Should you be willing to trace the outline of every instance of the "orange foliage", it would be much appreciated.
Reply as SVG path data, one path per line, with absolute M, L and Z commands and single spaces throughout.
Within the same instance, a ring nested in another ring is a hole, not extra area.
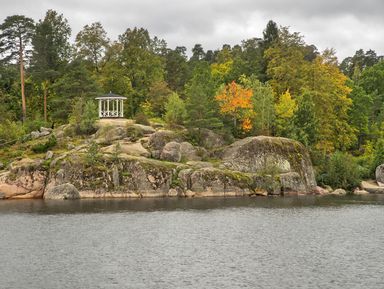
M 242 129 L 245 131 L 250 131 L 252 127 L 251 119 L 248 116 L 252 113 L 253 109 L 252 98 L 253 93 L 251 89 L 247 89 L 237 84 L 234 80 L 233 82 L 225 86 L 219 94 L 214 97 L 219 102 L 220 106 L 220 112 L 223 114 L 227 114 L 232 116 L 236 119 L 240 119 L 242 122 Z
M 246 109 L 251 109 L 252 107 L 251 96 L 252 98 L 252 90 L 243 88 L 234 81 L 226 86 L 225 87 L 220 94 L 216 95 L 216 100 L 218 100 L 220 104 L 220 111 L 224 114 L 237 114 L 235 113 L 239 108 Z

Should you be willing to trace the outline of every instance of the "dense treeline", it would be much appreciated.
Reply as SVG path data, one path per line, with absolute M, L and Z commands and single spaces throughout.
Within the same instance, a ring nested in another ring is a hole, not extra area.
M 92 110 L 96 110 L 91 100 L 96 96 L 111 91 L 128 97 L 125 114 L 130 117 L 163 121 L 170 125 L 213 129 L 229 137 L 243 137 L 251 135 L 269 135 L 289 137 L 299 140 L 311 149 L 315 163 L 319 166 L 319 181 L 328 178 L 326 167 L 334 162 L 346 171 L 350 168 L 351 157 L 333 157 L 332 153 L 353 155 L 353 168 L 358 167 L 360 176 L 368 177 L 377 163 L 382 161 L 384 137 L 382 128 L 384 120 L 384 61 L 373 50 L 365 51 L 361 50 L 339 63 L 332 48 L 319 53 L 316 47 L 305 43 L 301 35 L 270 21 L 260 37 L 248 39 L 235 46 L 223 45 L 221 49 L 205 51 L 199 43 L 194 46 L 190 58 L 185 47 L 181 46 L 171 49 L 164 40 L 151 36 L 145 28 L 129 28 L 114 41 L 110 40 L 101 23 L 97 22 L 85 26 L 77 35 L 72 45 L 69 40 L 72 32 L 66 17 L 50 9 L 44 17 L 36 23 L 30 18 L 18 15 L 7 17 L 0 27 L 0 143 L 4 144 L 41 125 L 63 124 L 69 121 L 80 123 L 82 116 L 92 115 Z

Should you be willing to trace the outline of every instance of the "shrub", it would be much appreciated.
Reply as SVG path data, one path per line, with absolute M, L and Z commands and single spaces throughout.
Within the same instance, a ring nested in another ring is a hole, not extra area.
M 167 102 L 165 106 L 166 113 L 165 114 L 165 121 L 170 125 L 182 125 L 185 119 L 187 114 L 184 101 L 180 99 L 177 93 L 172 93 L 169 97 Z
M 85 102 L 83 98 L 79 98 L 75 100 L 75 101 L 72 107 L 72 111 L 70 115 L 70 122 L 74 127 L 74 132 L 78 135 L 90 134 L 94 133 L 96 129 L 95 130 L 94 124 L 98 117 L 97 114 L 97 107 L 95 103 L 91 100 Z
M 361 167 L 358 165 L 356 160 L 350 154 L 342 152 L 335 152 L 326 160 L 323 166 L 317 176 L 319 184 L 324 185 L 328 185 L 334 188 L 342 188 L 350 191 L 359 185 L 361 181 Z
M 93 165 L 99 162 L 100 160 L 99 146 L 98 145 L 96 142 L 92 141 L 91 144 L 88 149 L 85 156 L 85 160 L 88 165 Z
M 57 140 L 55 136 L 53 135 L 51 135 L 48 140 L 44 143 L 39 143 L 33 146 L 32 146 L 31 150 L 35 153 L 43 153 L 47 152 L 47 151 L 57 145 Z
M 148 125 L 146 126 L 150 125 L 150 123 L 147 117 L 143 112 L 140 112 L 136 114 L 134 119 L 137 124 Z
M 371 174 L 374 175 L 375 173 L 376 167 L 384 163 L 384 139 L 379 139 L 376 144 L 375 147 L 374 153 L 373 154 L 373 158 L 371 166 Z
M 19 140 L 21 140 L 25 133 L 25 130 L 22 124 L 20 123 L 8 120 L 6 120 L 2 123 L 0 123 L 0 146 L 5 146 L 10 145 L 18 141 Z
M 39 130 L 41 126 L 42 127 L 48 126 L 47 125 L 47 124 L 44 120 L 40 118 L 38 118 L 31 120 L 27 119 L 24 123 L 23 125 L 26 133 L 30 133 L 30 132 Z
M 118 161 L 119 157 L 119 155 L 120 155 L 122 151 L 121 146 L 119 142 L 117 142 L 114 147 L 112 153 L 112 159 L 114 162 Z
M 138 128 L 128 124 L 126 128 L 127 136 L 130 140 L 134 142 L 143 137 L 144 135 L 142 130 Z

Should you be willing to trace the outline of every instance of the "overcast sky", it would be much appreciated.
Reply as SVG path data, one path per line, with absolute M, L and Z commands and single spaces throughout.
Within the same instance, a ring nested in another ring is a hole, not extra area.
M 76 35 L 84 25 L 100 21 L 111 39 L 115 39 L 129 27 L 143 27 L 149 30 L 151 37 L 155 35 L 166 40 L 170 48 L 177 46 L 185 46 L 190 50 L 195 43 L 201 43 L 205 50 L 219 48 L 225 43 L 233 45 L 238 44 L 244 39 L 255 37 L 261 37 L 267 22 L 271 19 L 283 26 L 290 26 L 292 31 L 301 32 L 306 42 L 317 46 L 319 50 L 332 47 L 336 49 L 337 54 L 340 60 L 347 56 L 353 55 L 358 48 L 375 50 L 379 55 L 384 55 L 384 0 L 318 0 L 314 1 L 308 0 L 194 0 L 190 1 L 174 0 L 34 0 L 0 0 L 0 21 L 4 20 L 7 15 L 22 14 L 37 20 L 44 17 L 46 10 L 53 9 L 63 14 L 67 18 L 72 29 L 72 38 Z

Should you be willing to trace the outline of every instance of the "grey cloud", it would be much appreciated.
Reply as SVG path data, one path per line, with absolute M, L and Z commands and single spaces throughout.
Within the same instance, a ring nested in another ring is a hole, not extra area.
M 353 54 L 355 50 L 362 48 L 366 49 L 371 48 L 376 50 L 379 54 L 383 54 L 384 41 L 381 36 L 384 35 L 384 21 L 381 14 L 384 9 L 384 1 L 378 0 L 353 1 L 343 0 L 325 0 L 321 1 L 297 0 L 288 1 L 284 0 L 195 0 L 191 1 L 169 0 L 112 0 L 106 1 L 84 0 L 55 0 L 19 0 L 3 4 L 0 13 L 0 20 L 12 14 L 23 14 L 37 20 L 43 17 L 47 9 L 54 9 L 63 14 L 69 20 L 74 36 L 84 25 L 97 21 L 102 23 L 111 39 L 115 39 L 129 27 L 139 26 L 147 28 L 151 34 L 165 39 L 171 48 L 181 44 L 191 49 L 195 43 L 201 43 L 205 49 L 216 49 L 225 43 L 234 44 L 239 43 L 244 39 L 260 36 L 268 20 L 272 19 L 284 26 L 290 26 L 292 31 L 299 31 L 304 35 L 307 42 L 315 45 L 322 49 L 333 46 L 337 51 L 340 58 Z

